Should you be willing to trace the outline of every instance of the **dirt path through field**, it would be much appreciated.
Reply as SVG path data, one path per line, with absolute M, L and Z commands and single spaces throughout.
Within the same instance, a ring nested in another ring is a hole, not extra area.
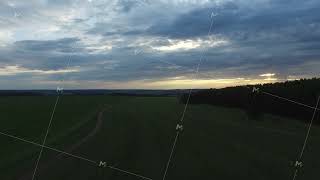
M 111 110 L 111 106 L 107 105 L 105 105 L 105 107 L 98 113 L 97 120 L 95 127 L 84 137 L 78 141 L 67 148 L 68 149 L 62 150 L 65 152 L 71 153 L 78 148 L 87 141 L 98 133 L 102 126 L 103 120 L 103 115 L 105 111 L 109 111 Z M 66 155 L 61 153 L 56 156 L 45 162 L 40 162 L 40 167 L 42 168 L 39 168 L 37 173 L 39 177 L 39 175 L 45 173 L 48 169 L 49 171 L 49 167 L 55 163 L 55 161 L 59 160 L 62 157 Z M 26 173 L 21 176 L 18 180 L 31 180 L 33 172 L 33 168 Z

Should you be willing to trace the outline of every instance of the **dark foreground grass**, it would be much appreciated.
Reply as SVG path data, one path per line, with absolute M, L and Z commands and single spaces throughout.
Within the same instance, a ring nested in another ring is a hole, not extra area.
M 179 138 L 173 158 L 167 176 L 167 180 L 188 179 L 216 179 L 277 180 L 290 179 L 294 170 L 291 164 L 297 157 L 303 142 L 306 130 L 306 125 L 296 121 L 264 114 L 260 121 L 248 121 L 246 115 L 242 110 L 200 105 L 191 105 L 186 113 L 184 129 Z M 57 110 L 57 117 L 53 123 L 49 144 L 64 149 L 88 133 L 95 125 L 95 116 L 105 103 L 113 107 L 104 113 L 104 120 L 102 128 L 97 135 L 72 153 L 97 161 L 103 160 L 114 166 L 149 177 L 155 180 L 161 180 L 175 134 L 175 126 L 181 115 L 184 106 L 178 103 L 177 98 L 165 97 L 122 97 L 103 96 L 79 97 L 65 96 Z M 1 121 L 1 127 L 5 128 L 11 125 L 15 129 L 5 129 L 40 141 L 48 120 L 49 111 L 53 101 L 52 97 L 39 97 L 35 99 L 27 96 L 19 106 L 14 102 L 21 97 L 11 97 L 5 102 L 12 105 L 6 108 L 8 121 Z M 37 179 L 50 180 L 93 180 L 98 179 L 129 180 L 140 179 L 109 169 L 101 169 L 85 161 L 65 156 L 55 159 L 56 153 L 45 149 L 40 168 L 46 164 L 49 159 L 52 163 L 50 167 L 38 174 Z M 33 168 L 38 150 L 28 145 L 10 140 L 2 137 L 0 143 L 7 150 L 1 149 L 1 159 L 0 179 L 15 179 L 22 168 L 28 169 Z M 318 127 L 313 127 L 304 158 L 304 165 L 299 174 L 298 178 L 312 180 L 320 179 L 317 173 L 320 168 L 320 131 Z M 8 112 L 19 111 L 23 112 L 28 110 L 22 110 L 27 102 L 31 117 L 23 116 L 30 123 L 20 122 L 23 115 L 11 117 Z M 20 166 L 20 171 L 1 172 Z M 35 132 L 24 130 L 30 128 Z M 29 151 L 22 154 L 22 150 Z
M 44 96 L 40 97 L 34 96 L 28 97 L 0 97 L 0 109 L 1 113 L 0 124 L 0 131 L 6 133 L 40 144 L 42 144 L 50 118 L 56 98 L 53 96 Z M 62 148 L 75 141 L 91 130 L 95 123 L 95 116 L 100 107 L 99 97 L 90 97 L 64 96 L 59 101 L 48 137 L 46 145 L 49 145 L 58 148 Z M 25 172 L 35 166 L 36 159 L 40 151 L 39 147 L 33 145 L 9 138 L 2 135 L 0 137 L 0 179 L 15 179 Z

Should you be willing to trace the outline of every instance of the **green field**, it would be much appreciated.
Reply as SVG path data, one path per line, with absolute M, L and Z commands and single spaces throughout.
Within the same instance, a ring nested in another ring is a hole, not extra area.
M 247 120 L 246 114 L 243 110 L 203 105 L 189 105 L 184 122 L 184 130 L 179 138 L 166 180 L 207 179 L 215 179 L 276 180 L 291 179 L 294 171 L 292 164 L 296 159 L 302 146 L 307 126 L 297 121 L 266 114 L 258 121 Z M 175 127 L 181 115 L 184 105 L 178 103 L 178 99 L 174 97 L 136 97 L 114 96 L 62 96 L 58 104 L 46 145 L 62 150 L 66 150 L 89 133 L 95 128 L 98 114 L 105 106 L 109 107 L 103 114 L 103 122 L 101 128 L 95 135 L 70 153 L 96 161 L 102 160 L 113 166 L 149 177 L 155 180 L 161 180 L 175 135 Z M 56 96 L 31 97 L 0 97 L 0 131 L 41 144 L 44 137 Z M 86 161 L 67 156 L 56 157 L 58 153 L 44 148 L 36 180 L 100 180 L 104 179 L 123 180 L 133 180 L 139 178 L 106 168 L 100 168 Z M 17 180 L 34 169 L 36 160 L 41 148 L 24 142 L 0 135 L 0 180 Z M 319 180 L 318 171 L 320 167 L 320 128 L 313 126 L 304 158 L 304 165 L 298 175 L 298 179 Z

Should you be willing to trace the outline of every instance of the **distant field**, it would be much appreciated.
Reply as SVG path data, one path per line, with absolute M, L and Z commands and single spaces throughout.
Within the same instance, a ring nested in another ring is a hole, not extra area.
M 206 179 L 216 179 L 277 180 L 290 179 L 294 170 L 291 164 L 297 157 L 303 142 L 306 130 L 306 125 L 296 121 L 265 114 L 260 121 L 248 121 L 245 112 L 238 109 L 230 109 L 205 105 L 190 105 L 186 113 L 184 129 L 178 141 L 176 151 L 173 157 L 171 166 L 168 171 L 167 180 Z M 64 150 L 84 137 L 95 128 L 98 112 L 108 105 L 108 110 L 104 112 L 101 130 L 92 138 L 71 153 L 97 161 L 102 160 L 117 167 L 149 177 L 155 180 L 161 180 L 175 134 L 175 126 L 181 115 L 184 104 L 179 104 L 176 97 L 136 97 L 114 96 L 63 96 L 58 106 L 48 138 L 47 144 L 58 149 Z M 40 143 L 44 137 L 55 100 L 54 95 L 44 97 L 0 97 L 0 131 Z M 57 153 L 50 150 L 44 150 L 43 156 L 40 162 L 37 180 L 100 180 L 104 179 L 121 180 L 133 180 L 139 178 L 121 173 L 110 169 L 101 169 L 87 162 L 67 156 L 56 158 Z M 35 146 L 0 135 L 0 180 L 15 180 L 34 168 L 40 148 Z M 320 127 L 314 127 L 305 154 L 303 167 L 297 179 L 319 180 L 318 171 L 320 167 Z M 311 119 L 311 115 L 305 118 Z

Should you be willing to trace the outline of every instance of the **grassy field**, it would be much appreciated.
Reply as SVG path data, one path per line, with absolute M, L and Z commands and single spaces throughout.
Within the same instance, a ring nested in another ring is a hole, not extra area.
M 260 121 L 248 121 L 244 111 L 237 109 L 230 109 L 205 105 L 191 105 L 188 109 L 185 119 L 184 130 L 179 138 L 173 158 L 167 176 L 167 180 L 188 179 L 217 179 L 276 180 L 291 179 L 294 171 L 292 164 L 296 159 L 302 146 L 307 126 L 300 122 L 265 114 Z M 94 137 L 71 153 L 96 161 L 102 160 L 114 166 L 149 177 L 155 180 L 161 180 L 175 135 L 175 127 L 182 113 L 183 105 L 178 103 L 177 98 L 171 97 L 138 97 L 104 96 L 63 96 L 58 106 L 48 138 L 48 145 L 62 150 L 66 149 L 90 132 L 95 126 L 98 112 L 106 105 L 110 106 L 109 110 L 104 112 L 101 130 Z M 44 137 L 54 103 L 56 97 L 50 96 L 46 97 L 0 97 L 1 116 L 0 125 L 0 131 L 40 143 Z M 39 172 L 36 179 L 41 180 L 99 180 L 103 179 L 124 180 L 133 180 L 139 178 L 106 168 L 98 168 L 94 165 L 85 161 L 66 156 L 55 158 L 58 153 L 45 149 L 39 165 Z M 34 168 L 40 148 L 35 146 L 6 137 L 0 135 L 0 180 L 14 180 Z M 317 172 L 320 168 L 320 127 L 313 127 L 304 158 L 304 165 L 298 175 L 298 179 L 319 180 Z M 50 160 L 50 166 L 46 166 Z

